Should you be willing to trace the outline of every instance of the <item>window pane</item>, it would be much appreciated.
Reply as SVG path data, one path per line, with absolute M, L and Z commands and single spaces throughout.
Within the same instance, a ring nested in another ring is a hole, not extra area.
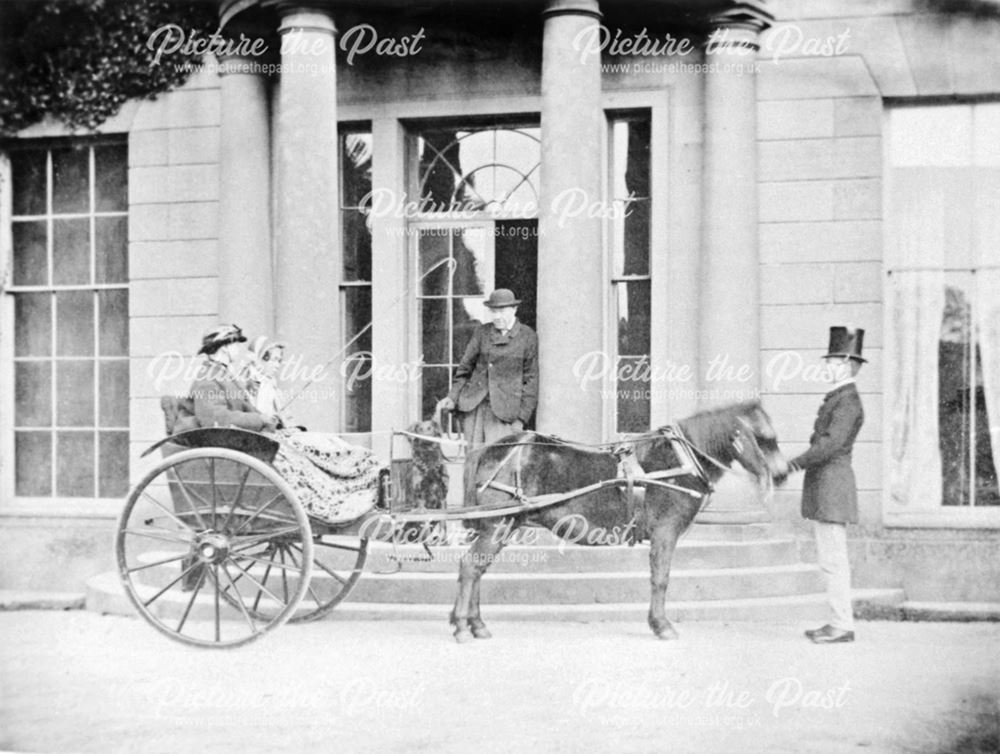
M 37 221 L 21 222 L 12 222 L 13 266 L 12 280 L 15 285 L 48 285 L 48 260 L 46 244 L 46 221 Z
M 95 494 L 94 483 L 94 432 L 67 431 L 57 433 L 56 448 L 56 494 L 60 496 L 75 497 L 91 497 Z
M 16 150 L 11 153 L 13 208 L 13 215 L 40 215 L 46 213 L 46 150 L 32 149 L 30 150 Z
M 367 327 L 372 322 L 371 291 L 370 287 L 348 287 L 343 289 L 345 297 L 345 344 L 359 334 L 363 329 L 367 328 L 351 345 L 347 346 L 347 353 L 352 354 L 361 351 L 370 352 L 372 347 L 371 342 L 371 327 Z
M 1000 505 L 1000 492 L 992 448 L 992 439 L 994 434 L 991 430 L 990 419 L 987 409 L 987 397 L 984 387 L 982 375 L 981 350 L 977 343 L 975 368 L 976 380 L 975 394 L 974 441 L 975 490 L 974 501 L 976 506 L 993 506 Z
M 127 148 L 125 144 L 110 144 L 95 147 L 95 205 L 96 211 L 127 211 Z
M 127 356 L 129 347 L 128 326 L 128 291 L 124 289 L 98 291 L 100 338 L 99 352 L 101 356 Z
M 968 505 L 970 501 L 970 452 L 972 412 L 970 389 L 971 379 L 971 357 L 970 348 L 971 310 L 967 289 L 968 281 L 965 275 L 949 275 L 945 293 L 945 308 L 942 320 L 939 348 L 939 421 L 943 484 L 942 501 L 943 505 Z
M 425 367 L 422 371 L 421 418 L 428 418 L 433 416 L 437 402 L 448 394 L 450 387 L 450 369 L 446 367 Z
M 95 283 L 125 283 L 128 279 L 128 219 L 124 216 L 119 217 L 95 217 Z
M 622 120 L 614 123 L 612 136 L 615 163 L 612 189 L 615 199 L 626 199 L 630 197 L 650 197 L 650 121 L 644 118 L 633 120 Z
M 418 243 L 419 273 L 421 277 L 420 290 L 422 295 L 429 296 L 449 295 L 450 265 L 441 263 L 448 259 L 450 254 L 449 243 L 450 230 L 442 228 L 431 228 L 419 230 Z
M 15 426 L 23 427 L 52 426 L 52 416 L 51 361 L 16 361 L 15 366 Z
M 129 399 L 130 395 L 129 362 L 125 360 L 103 360 L 98 363 L 99 375 L 100 404 L 99 411 L 99 425 L 103 427 L 129 427 Z
M 447 300 L 424 300 L 419 302 L 420 325 L 423 362 L 427 364 L 449 364 L 448 304 Z M 457 354 L 456 359 L 461 355 Z
M 52 467 L 51 448 L 52 436 L 50 432 L 33 431 L 35 432 L 15 432 L 15 478 L 15 494 L 21 496 L 51 496 L 51 471 Z
M 81 361 L 56 361 L 57 425 L 62 426 L 77 427 L 94 426 L 95 421 L 94 402 L 94 362 L 89 360 Z
M 53 213 L 77 213 L 89 211 L 89 148 L 85 147 L 52 149 L 53 171 Z
M 650 207 L 649 200 L 635 200 L 621 205 L 624 215 L 623 264 L 622 275 L 649 275 L 650 233 Z
M 367 224 L 367 218 L 362 212 L 354 210 L 348 210 L 342 213 L 342 231 L 344 242 L 344 281 L 371 281 L 371 253 L 372 248 L 371 231 Z
M 372 360 L 367 357 L 358 355 L 350 359 L 346 375 L 345 390 L 345 406 L 346 432 L 366 432 L 371 430 L 372 396 Z
M 648 357 L 620 357 L 618 360 L 617 373 L 619 377 L 616 383 L 617 403 L 617 431 L 624 433 L 646 432 L 650 427 L 650 383 L 648 377 Z
M 34 356 L 51 356 L 51 311 L 52 293 L 20 293 L 15 295 L 15 355 L 19 357 Z
M 57 356 L 92 356 L 94 352 L 94 328 L 93 293 L 88 291 L 64 291 L 56 294 L 57 325 Z
M 456 264 L 453 282 L 453 294 L 466 296 L 485 295 L 488 284 L 487 277 L 488 273 L 486 261 L 486 239 L 485 230 L 481 228 L 462 228 L 454 231 L 452 254 Z
M 53 283 L 59 285 L 87 284 L 91 281 L 90 262 L 90 219 L 62 220 L 57 218 L 53 223 Z
M 99 496 L 111 498 L 122 497 L 128 492 L 129 442 L 129 432 L 99 432 Z
M 347 134 L 341 139 L 342 153 L 342 160 L 341 164 L 342 174 L 342 207 L 347 208 L 360 207 L 363 199 L 372 191 L 371 175 L 372 161 L 372 134 Z
M 482 323 L 485 312 L 482 299 L 458 299 L 453 302 L 452 322 L 453 362 L 457 364 L 461 359 L 469 342 L 475 331 Z
M 650 297 L 651 287 L 649 281 L 632 281 L 616 285 L 618 304 L 618 355 L 636 355 L 642 356 L 650 354 Z

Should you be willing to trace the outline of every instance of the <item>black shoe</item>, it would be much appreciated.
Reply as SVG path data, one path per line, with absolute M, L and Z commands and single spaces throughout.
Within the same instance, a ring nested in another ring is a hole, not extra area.
M 820 635 L 824 633 L 829 630 L 832 630 L 832 626 L 828 624 L 820 628 L 807 630 L 804 633 L 807 638 L 812 639 L 816 636 Z
M 854 641 L 855 635 L 853 631 L 849 631 L 838 629 L 828 625 L 824 627 L 817 632 L 808 637 L 816 644 L 842 643 L 850 643 Z

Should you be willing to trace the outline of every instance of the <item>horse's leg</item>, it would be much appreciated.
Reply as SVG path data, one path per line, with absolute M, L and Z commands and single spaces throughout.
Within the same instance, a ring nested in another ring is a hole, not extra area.
M 504 537 L 500 536 L 498 522 L 490 521 L 479 529 L 477 538 L 471 547 L 462 557 L 459 568 L 459 590 L 450 620 L 455 627 L 454 635 L 457 642 L 463 643 L 472 638 L 490 638 L 491 636 L 480 616 L 479 607 L 479 589 L 481 577 L 504 545 Z
M 678 635 L 665 613 L 665 600 L 672 557 L 681 531 L 681 521 L 672 516 L 657 523 L 652 532 L 650 542 L 651 598 L 648 622 L 655 635 L 664 640 L 677 639 Z
M 486 639 L 493 637 L 481 617 L 480 608 L 480 587 L 482 577 L 507 543 L 509 535 L 518 528 L 518 524 L 510 524 L 498 522 L 492 522 L 488 530 L 482 535 L 488 539 L 481 554 L 481 560 L 474 580 L 470 604 L 469 625 L 474 637 L 478 639 Z

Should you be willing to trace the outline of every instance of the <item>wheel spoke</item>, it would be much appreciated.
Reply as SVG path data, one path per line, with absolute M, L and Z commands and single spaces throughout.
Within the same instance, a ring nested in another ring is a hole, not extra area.
M 284 569 L 285 563 L 284 547 L 279 546 L 278 553 L 281 560 L 280 569 L 281 567 L 281 576 L 283 588 L 283 592 L 286 602 L 288 601 L 288 592 L 289 594 L 288 586 L 287 571 Z
M 165 593 L 185 577 L 196 568 L 203 564 L 196 562 L 183 571 L 180 575 L 165 586 L 152 597 L 143 603 L 143 606 L 148 608 L 153 602 Z
M 225 519 L 221 528 L 225 530 L 229 524 L 241 498 L 247 481 L 251 471 L 251 467 L 247 466 L 244 469 L 244 473 L 234 499 L 231 501 L 230 506 Z
M 311 579 L 307 586 L 307 590 L 318 606 L 322 605 L 322 601 L 313 589 Z M 295 566 L 299 567 L 300 574 L 302 571 L 298 560 L 293 553 L 294 545 L 288 546 L 288 553 L 289 557 Z M 313 564 L 316 564 L 315 559 Z
M 343 578 L 325 564 L 321 562 L 318 558 L 314 557 L 313 562 L 314 566 L 317 566 L 325 572 L 333 577 L 343 585 L 347 586 L 348 580 Z M 300 554 L 304 555 L 300 548 Z
M 122 529 L 123 533 L 134 536 L 147 538 L 167 542 L 174 544 L 181 544 L 187 546 L 192 545 L 193 540 L 167 536 L 167 534 L 160 534 L 155 531 L 151 531 L 132 529 Z M 172 530 L 162 529 L 157 529 L 160 531 L 169 533 Z
M 181 526 L 195 534 L 195 529 L 185 522 L 172 511 L 151 495 L 144 489 L 141 493 L 163 511 L 173 520 Z
M 132 574 L 131 573 L 166 564 L 172 563 L 185 558 L 188 557 L 189 553 L 183 553 L 185 554 L 178 555 L 151 563 L 146 564 L 127 569 L 126 573 Z
M 289 570 L 301 573 L 302 569 L 297 564 L 293 565 L 289 565 L 282 563 L 276 563 L 272 560 L 268 560 L 257 556 L 239 555 L 239 560 L 247 560 L 258 563 L 266 564 L 282 569 Z
M 180 488 L 186 501 L 197 519 L 199 524 L 203 530 L 208 528 L 192 498 L 197 498 L 201 504 L 207 506 L 206 501 L 192 489 L 188 488 L 187 484 L 182 478 L 179 472 L 180 463 L 177 466 L 171 467 L 169 471 L 172 472 L 176 482 Z
M 354 547 L 337 543 L 326 542 L 321 540 L 316 543 L 326 547 L 343 550 L 351 552 L 360 553 L 362 548 L 360 547 Z
M 197 583 L 193 589 L 191 596 L 183 613 L 177 625 L 176 632 L 180 633 L 184 626 L 197 597 L 206 579 L 206 571 L 203 569 L 199 574 Z
M 298 525 L 279 529 L 269 530 L 260 534 L 243 536 L 244 537 L 233 537 L 234 544 L 231 548 L 232 551 L 243 551 L 245 548 L 273 538 L 296 533 L 300 531 Z
M 212 574 L 213 580 L 215 587 L 215 598 L 214 602 L 215 612 L 215 638 L 216 642 L 221 642 L 221 611 L 220 607 L 221 587 L 218 577 L 218 565 L 213 563 Z
M 212 523 L 213 529 L 216 528 L 217 520 L 217 506 L 218 494 L 216 486 L 215 461 L 214 457 L 207 459 L 209 466 L 209 476 L 212 493 L 212 502 L 211 507 Z
M 262 514 L 268 508 L 279 500 L 283 499 L 284 495 L 280 490 L 277 495 L 263 505 L 256 511 L 245 521 L 238 528 L 234 534 L 237 534 L 248 526 Z
M 256 579 L 236 562 L 234 558 L 230 558 L 234 566 L 238 569 L 245 575 L 247 579 L 254 583 L 258 588 L 278 603 L 283 604 L 287 607 L 287 602 L 284 602 L 273 594 L 267 587 Z
M 222 571 L 236 595 L 236 601 L 252 633 L 257 634 L 258 630 L 254 623 L 252 618 L 243 602 L 242 597 L 236 584 L 233 580 L 227 569 L 223 567 Z

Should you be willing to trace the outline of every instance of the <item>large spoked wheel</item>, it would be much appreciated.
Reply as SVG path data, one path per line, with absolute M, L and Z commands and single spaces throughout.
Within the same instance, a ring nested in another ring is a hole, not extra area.
M 119 522 L 116 544 L 117 562 L 125 590 L 138 612 L 158 630 L 176 640 L 202 647 L 233 647 L 248 644 L 291 618 L 308 592 L 314 559 L 313 537 L 309 519 L 289 485 L 267 464 L 247 454 L 215 447 L 186 450 L 168 456 L 143 478 L 130 493 Z
M 293 623 L 307 622 L 323 618 L 348 596 L 362 575 L 367 556 L 368 540 L 350 536 L 333 534 L 314 539 L 312 577 L 299 611 L 289 620 Z M 301 552 L 288 552 L 294 562 L 301 562 Z

